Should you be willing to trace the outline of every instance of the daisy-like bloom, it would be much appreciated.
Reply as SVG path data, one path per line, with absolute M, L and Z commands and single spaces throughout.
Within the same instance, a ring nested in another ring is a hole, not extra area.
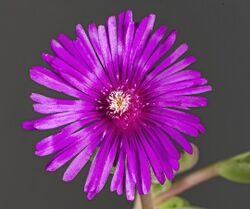
M 211 91 L 211 87 L 198 71 L 188 67 L 197 60 L 192 56 L 183 56 L 188 49 L 188 45 L 184 43 L 172 50 L 176 37 L 176 30 L 168 31 L 166 26 L 162 26 L 153 32 L 155 15 L 151 14 L 147 16 L 139 22 L 134 22 L 131 10 L 119 14 L 118 18 L 112 16 L 107 19 L 106 25 L 97 26 L 93 23 L 88 26 L 88 36 L 80 24 L 76 26 L 77 39 L 71 40 L 64 34 L 59 35 L 58 40 L 52 40 L 51 48 L 55 55 L 43 53 L 42 58 L 50 67 L 33 66 L 30 71 L 31 79 L 41 85 L 70 96 L 68 99 L 52 98 L 35 93 L 31 93 L 31 99 L 36 103 L 32 106 L 36 112 L 47 115 L 39 119 L 23 122 L 23 128 L 30 130 L 45 130 L 59 128 L 56 133 L 43 139 L 36 144 L 35 154 L 39 156 L 55 154 L 45 169 L 50 172 L 55 171 L 70 161 L 68 166 L 63 176 L 63 180 L 68 182 L 74 179 L 93 156 L 92 161 L 84 188 L 88 198 L 92 199 L 104 187 L 113 166 L 114 170 L 110 189 L 120 194 L 126 192 L 127 200 L 134 200 L 135 190 L 140 194 L 145 194 L 150 191 L 151 183 L 151 169 L 158 182 L 163 184 L 166 179 L 172 180 L 174 176 L 174 171 L 178 171 L 180 154 L 178 146 L 188 153 L 192 153 L 192 145 L 187 141 L 186 136 L 196 137 L 205 130 L 198 117 L 186 111 L 194 107 L 202 107 L 207 105 L 207 99 L 196 94 Z

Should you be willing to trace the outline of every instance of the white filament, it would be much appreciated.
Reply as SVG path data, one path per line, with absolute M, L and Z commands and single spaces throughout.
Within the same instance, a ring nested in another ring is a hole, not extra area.
M 121 90 L 115 90 L 117 91 L 113 91 L 109 94 L 108 99 L 109 104 L 109 108 L 113 113 L 114 114 L 119 114 L 120 116 L 125 112 L 128 110 L 131 98 L 131 96 L 130 95 L 125 93 Z

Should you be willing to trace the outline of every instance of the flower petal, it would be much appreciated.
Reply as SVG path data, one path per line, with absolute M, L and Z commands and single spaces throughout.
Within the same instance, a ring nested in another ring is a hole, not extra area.
M 81 125 L 76 123 L 75 124 L 72 128 L 68 126 L 68 130 L 63 129 L 60 133 L 53 135 L 44 139 L 37 145 L 36 144 L 36 149 L 35 154 L 38 156 L 44 156 L 52 154 L 58 151 L 63 149 L 68 146 L 72 143 L 79 140 L 83 137 L 86 137 L 89 133 L 89 135 L 93 135 L 92 133 L 96 126 L 93 127 L 92 124 L 96 121 L 90 120 L 90 124 L 89 121 L 84 121 L 85 123 L 83 126 L 79 127 Z M 102 123 L 100 126 L 98 123 L 99 132 L 103 130 Z M 77 130 L 81 128 L 83 128 L 81 130 L 77 131 Z M 40 143 L 43 142 L 42 144 Z
M 84 187 L 84 191 L 87 192 L 94 192 L 96 189 L 99 179 L 100 176 L 104 166 L 103 162 L 106 158 L 108 154 L 112 144 L 114 140 L 114 134 L 112 130 L 111 131 L 107 131 L 107 134 L 103 140 L 100 145 L 100 147 L 91 165 L 87 179 Z
M 174 129 L 169 127 L 165 127 L 163 128 L 167 131 L 165 132 L 170 135 L 172 139 L 174 139 L 184 150 L 190 154 L 192 154 L 193 149 L 191 143 L 189 143 L 183 135 Z
M 76 176 L 82 169 L 86 164 L 101 140 L 101 137 L 95 137 L 97 138 L 93 138 L 91 143 L 83 150 L 79 153 L 79 154 L 71 163 L 65 172 L 63 176 L 63 180 L 67 182 L 73 180 Z
M 76 69 L 80 72 L 84 73 L 83 74 L 90 70 L 86 63 L 80 62 L 74 57 L 66 50 L 65 50 L 59 42 L 55 40 L 52 40 L 51 43 L 51 48 L 56 55 L 63 60 L 68 64 L 75 68 Z
M 130 25 L 129 23 L 127 31 L 125 35 L 124 48 L 123 47 L 124 53 L 123 57 L 122 70 L 121 76 L 122 78 L 122 82 L 125 82 L 128 78 L 128 74 L 127 69 L 128 71 L 128 65 L 130 57 L 131 49 L 134 37 L 135 24 L 134 22 L 130 22 Z
M 198 94 L 211 91 L 212 89 L 213 88 L 209 85 L 204 85 L 206 86 L 201 86 L 190 88 L 188 88 L 186 89 L 173 91 L 165 94 L 164 96 L 169 97 L 175 96 L 188 95 Z
M 175 31 L 171 31 L 169 35 L 167 37 L 157 48 L 152 55 L 148 60 L 146 64 L 143 69 L 143 72 L 148 72 L 157 61 L 159 61 L 159 60 L 173 45 L 176 39 L 176 31 L 174 30 Z
M 73 41 L 66 36 L 65 34 L 60 34 L 58 37 L 59 42 L 61 43 L 63 47 L 67 50 L 68 53 L 75 57 L 75 60 L 76 58 L 79 62 L 83 62 L 86 66 L 86 64 L 82 58 L 79 52 L 75 46 Z
M 118 17 L 118 43 L 117 47 L 118 55 L 119 66 L 121 67 L 122 61 L 123 63 L 124 47 L 124 39 L 126 32 L 127 34 L 127 29 L 131 21 L 132 23 L 133 19 L 133 16 L 132 11 L 128 10 L 127 12 L 121 12 Z
M 126 171 L 126 183 L 125 181 L 126 187 L 126 194 L 127 200 L 132 201 L 134 200 L 135 196 L 135 183 L 130 172 L 129 168 L 127 168 Z
M 107 27 L 109 40 L 110 48 L 111 55 L 114 68 L 116 74 L 118 74 L 116 77 L 119 76 L 118 70 L 119 70 L 118 57 L 118 47 L 117 34 L 116 17 L 114 16 L 112 16 L 108 18 L 107 23 Z
M 145 136 L 149 144 L 152 148 L 152 149 L 161 165 L 161 168 L 162 166 L 164 172 L 169 180 L 172 180 L 174 176 L 173 171 L 169 163 L 169 159 L 165 151 L 159 142 L 159 140 L 155 140 L 156 138 L 152 136 L 150 132 L 149 132 L 144 129 Z
M 166 101 L 175 102 L 179 102 L 182 106 L 187 107 L 202 107 L 207 106 L 207 98 L 200 96 L 176 96 L 172 97 L 164 98 Z
M 165 84 L 170 84 L 179 82 L 193 79 L 197 79 L 201 77 L 201 72 L 194 70 L 185 70 L 181 71 L 165 78 L 163 82 Z
M 163 71 L 162 76 L 169 76 L 184 69 L 188 66 L 194 63 L 195 61 L 196 63 L 196 58 L 192 56 L 189 56 L 185 58 L 171 66 L 164 70 L 164 73 Z
M 64 149 L 52 158 L 52 160 L 47 164 L 46 169 L 48 171 L 54 171 L 58 169 L 78 154 L 87 146 L 98 138 L 100 139 L 102 134 L 101 130 L 97 128 L 99 126 L 94 126 L 94 127 L 81 130 L 82 131 L 77 132 L 70 137 L 70 138 L 74 140 L 70 140 L 68 137 L 65 142 L 69 141 L 72 141 L 68 147 Z M 93 134 L 90 133 L 92 132 Z
M 182 44 L 173 52 L 169 55 L 158 65 L 157 65 L 149 75 L 150 76 L 146 79 L 151 79 L 158 75 L 159 74 L 163 71 L 169 66 L 172 64 L 188 50 L 188 45 L 184 43 L 185 44 Z
M 60 99 L 48 97 L 37 93 L 32 93 L 30 97 L 33 101 L 41 104 L 45 104 L 50 105 L 48 104 L 55 105 L 78 105 L 83 103 L 83 101 L 81 100 L 72 100 Z
M 134 68 L 134 63 L 138 62 L 138 60 L 142 53 L 145 46 L 145 44 L 153 28 L 155 19 L 155 15 L 151 14 L 150 15 L 144 18 L 139 24 L 136 30 L 135 35 L 133 40 L 133 44 L 131 48 L 130 58 L 129 59 L 128 72 L 128 76 L 133 76 L 135 71 L 136 71 L 136 68 Z M 133 74 L 130 73 L 134 72 L 133 73 Z
M 103 162 L 104 164 L 103 170 L 101 174 L 101 176 L 99 176 L 99 183 L 98 183 L 96 188 L 96 192 L 100 192 L 103 188 L 106 183 L 112 167 L 117 153 L 118 146 L 120 142 L 120 140 L 119 138 L 115 138 L 113 143 L 111 149 L 110 147 L 109 153 L 106 157 L 105 161 Z
M 165 26 L 161 26 L 155 31 L 149 40 L 140 58 L 137 63 L 134 64 L 136 65 L 135 68 L 137 68 L 142 69 L 145 65 L 149 58 L 152 54 L 155 49 L 156 48 L 163 37 L 166 31 L 167 31 L 167 27 Z
M 60 130 L 59 129 L 58 133 L 51 135 L 39 141 L 36 145 L 36 150 L 38 150 L 51 146 L 56 143 L 59 142 L 57 141 L 62 139 L 60 138 L 65 138 L 69 136 L 73 133 L 79 129 L 84 127 L 88 125 L 91 122 L 89 121 L 84 120 L 80 120 L 78 121 L 77 121 L 68 125 L 67 125 Z
M 81 92 L 71 87 L 62 80 L 55 74 L 47 69 L 42 67 L 33 67 L 30 71 L 30 75 L 32 80 L 42 85 L 52 89 L 80 99 L 86 97 Z
M 120 184 L 121 185 L 123 182 L 125 167 L 125 158 L 126 156 L 123 144 L 122 143 L 119 149 L 119 154 L 118 161 L 116 167 L 116 169 L 113 176 L 111 184 L 110 189 L 112 192 L 118 190 Z M 121 141 L 123 141 L 122 138 Z
M 70 123 L 78 120 L 84 117 L 85 113 L 81 112 L 69 112 L 65 113 L 59 113 L 45 117 L 40 119 L 34 120 L 34 127 L 39 130 L 44 130 L 56 128 Z
M 67 112 L 80 111 L 80 110 L 84 111 L 88 111 L 95 110 L 93 106 L 89 104 L 89 105 L 82 103 L 79 102 L 79 104 L 72 105 L 62 104 L 35 104 L 33 105 L 34 111 L 39 113 L 46 114 L 50 114 L 63 112 Z
M 149 144 L 148 143 L 146 139 L 144 140 L 140 140 L 140 143 L 144 150 L 149 160 L 155 175 L 160 184 L 164 184 L 165 180 L 165 178 L 162 166 L 161 167 L 160 163 L 157 158 L 156 155 Z M 139 138 L 142 138 L 143 134 L 139 134 L 142 136 Z
M 112 60 L 110 49 L 108 42 L 108 39 L 106 30 L 105 26 L 101 25 L 99 25 L 98 28 L 98 36 L 100 51 L 100 56 L 102 56 L 103 62 L 104 67 L 105 65 L 105 70 L 113 85 L 117 84 L 116 83 L 116 76 Z
M 150 191 L 151 183 L 151 175 L 150 168 L 149 164 L 148 159 L 144 150 L 143 149 L 143 148 L 139 143 L 135 141 L 137 148 L 137 154 L 136 152 L 138 159 L 138 164 L 140 168 L 140 176 L 141 184 L 142 194 L 146 194 Z
M 131 175 L 133 179 L 133 180 L 137 186 L 138 192 L 139 194 L 143 194 L 141 186 L 141 181 L 139 172 L 139 168 L 138 159 L 136 155 L 137 152 L 136 147 L 134 144 L 134 136 L 128 136 L 130 137 L 126 137 L 124 141 L 127 157 L 127 165 Z

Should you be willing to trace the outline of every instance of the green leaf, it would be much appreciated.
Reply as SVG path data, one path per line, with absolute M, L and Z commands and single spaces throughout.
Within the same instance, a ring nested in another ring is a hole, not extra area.
M 180 173 L 188 170 L 192 168 L 198 161 L 199 155 L 199 151 L 197 147 L 193 144 L 192 143 L 193 150 L 193 154 L 191 155 L 187 153 L 183 153 L 179 161 L 180 165 L 180 168 L 178 172 L 176 173 Z
M 237 182 L 240 183 L 250 183 L 250 152 L 246 152 L 246 153 L 241 154 L 227 160 L 218 163 L 218 169 L 219 175 L 231 181 Z
M 188 206 L 190 206 L 190 203 L 186 200 L 180 197 L 176 196 L 175 196 L 171 198 L 170 199 L 163 203 L 158 207 L 161 209 L 173 209 L 182 208 Z

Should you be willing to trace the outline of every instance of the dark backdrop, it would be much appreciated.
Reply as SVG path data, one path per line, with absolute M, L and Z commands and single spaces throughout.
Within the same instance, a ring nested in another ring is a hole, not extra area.
M 63 168 L 58 172 L 49 174 L 42 170 L 49 158 L 38 158 L 33 155 L 33 146 L 45 133 L 24 132 L 20 126 L 22 120 L 32 118 L 36 116 L 32 111 L 29 95 L 33 91 L 47 91 L 33 83 L 29 78 L 28 71 L 31 65 L 41 64 L 40 53 L 49 49 L 49 41 L 62 31 L 74 38 L 74 26 L 80 22 L 85 26 L 92 21 L 103 24 L 107 17 L 129 8 L 133 10 L 135 19 L 139 20 L 150 12 L 158 15 L 156 25 L 165 24 L 172 28 L 177 28 L 179 32 L 178 42 L 187 41 L 190 46 L 190 52 L 198 58 L 198 62 L 193 66 L 203 72 L 204 76 L 208 78 L 214 89 L 213 93 L 208 94 L 210 105 L 198 112 L 207 128 L 207 132 L 194 142 L 200 147 L 201 155 L 197 168 L 218 160 L 250 149 L 249 134 L 250 102 L 249 90 L 250 76 L 250 0 L 190 0 L 186 1 L 172 0 L 137 1 L 133 0 L 124 3 L 114 0 L 93 0 L 89 1 L 79 0 L 75 1 L 65 0 L 56 1 L 50 0 L 0 0 L 0 30 L 1 94 L 1 118 L 1 140 L 0 209 L 58 209 L 131 208 L 132 204 L 128 203 L 125 198 L 109 192 L 108 187 L 91 202 L 87 200 L 82 188 L 88 168 L 84 170 L 76 180 L 69 184 L 64 183 L 61 179 Z M 184 194 L 193 204 L 213 209 L 249 209 L 250 185 L 236 184 L 219 178 L 197 186 Z

